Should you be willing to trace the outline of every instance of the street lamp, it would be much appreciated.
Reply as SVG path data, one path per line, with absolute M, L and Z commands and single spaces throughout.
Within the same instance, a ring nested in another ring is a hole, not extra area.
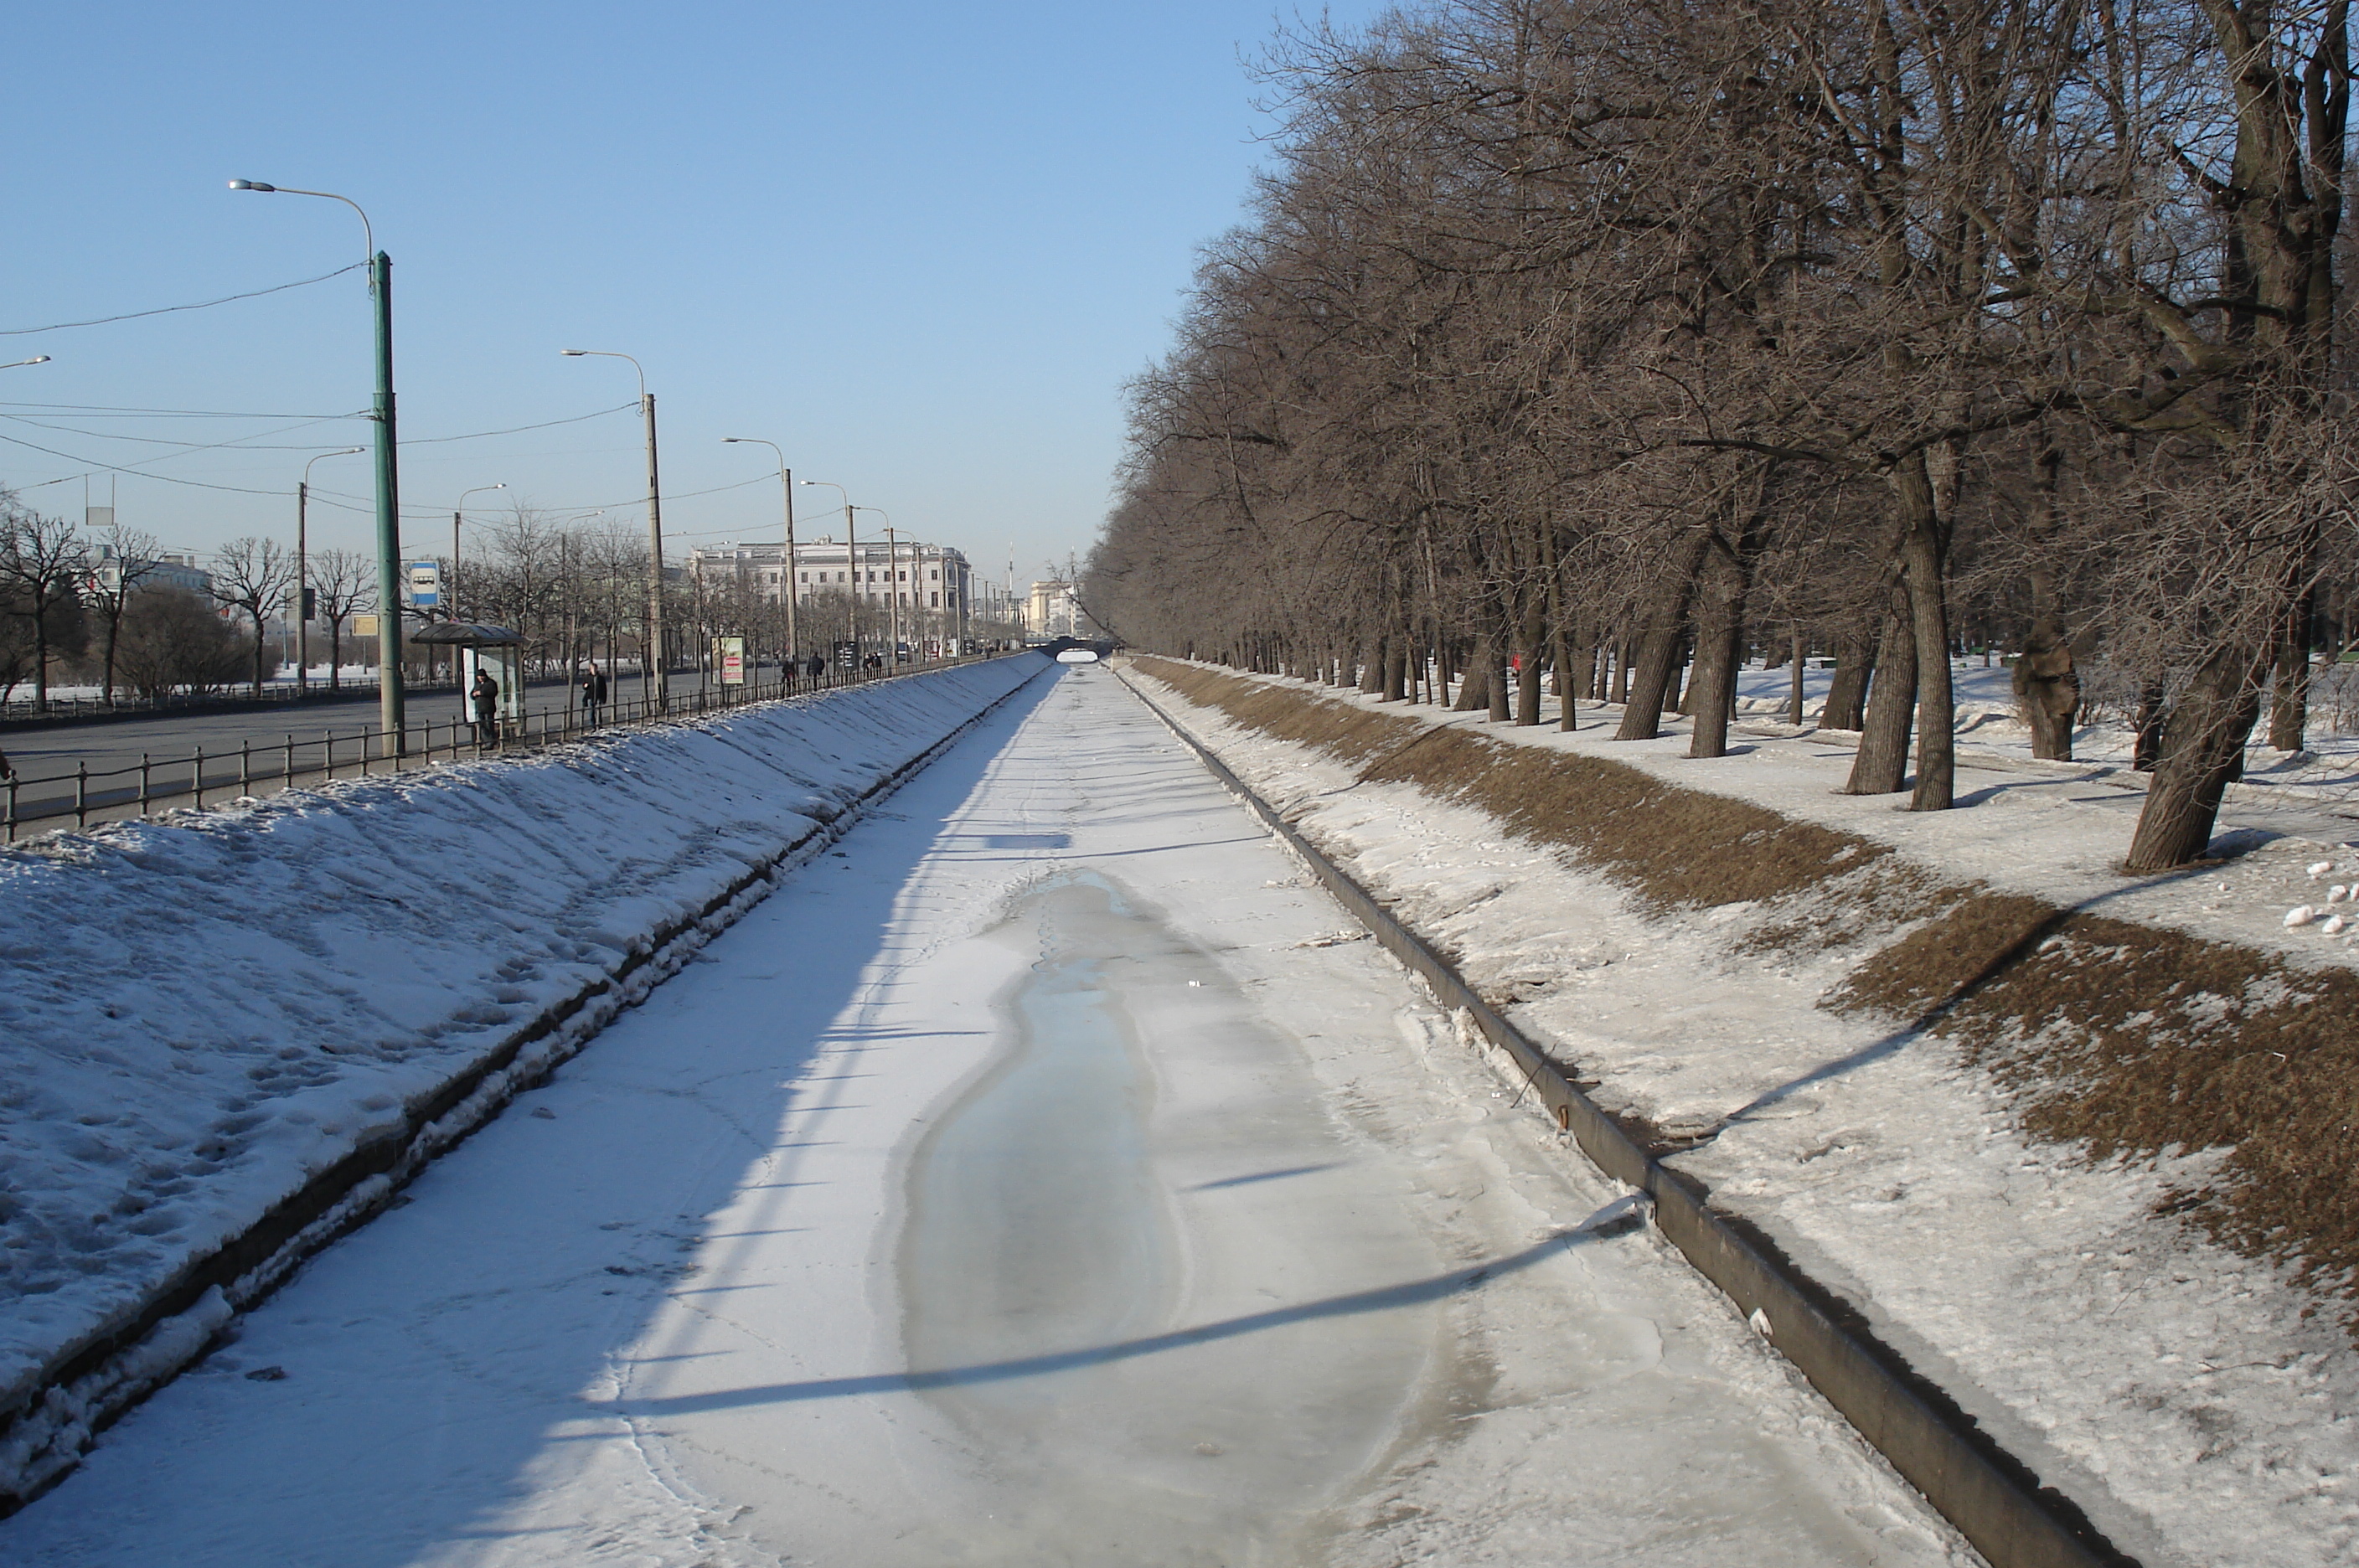
M 799 648 L 796 615 L 795 555 L 795 538 L 791 473 L 777 444 L 759 438 L 723 438 L 724 443 L 763 444 L 770 447 L 777 458 L 784 498 L 784 538 L 785 554 L 781 582 L 785 615 L 785 659 L 791 663 Z M 792 675 L 789 669 L 783 673 Z
M 364 448 L 347 448 L 320 453 L 306 462 L 299 486 L 298 511 L 296 609 L 298 648 L 296 694 L 299 702 L 306 695 L 308 683 L 308 624 L 310 616 L 307 542 L 309 474 L 313 464 L 326 457 L 360 454 Z
M 897 670 L 900 633 L 897 532 L 890 523 L 889 515 L 880 508 L 864 506 L 853 509 L 871 511 L 886 519 L 880 530 L 886 536 L 888 545 L 887 584 L 888 634 L 887 667 Z
M 389 256 L 375 247 L 373 227 L 364 209 L 350 199 L 335 193 L 278 187 L 258 181 L 236 180 L 228 182 L 232 191 L 294 194 L 334 201 L 351 207 L 363 221 L 370 287 L 375 304 L 376 387 L 371 417 L 376 421 L 375 463 L 379 593 L 380 726 L 394 757 L 406 753 L 404 691 L 401 670 L 400 589 L 401 585 L 396 413 L 392 363 L 392 325 Z
M 43 354 L 16 362 L 12 362 L 6 365 L 0 365 L 0 368 L 14 368 L 46 364 L 50 362 L 50 356 Z
M 466 498 L 474 494 L 503 490 L 507 487 L 504 482 L 488 485 L 474 487 L 462 492 L 454 505 L 452 518 L 452 550 L 451 561 L 451 583 L 447 584 L 449 618 L 455 622 L 458 617 L 457 584 L 461 550 L 462 514 Z
M 804 486 L 817 485 L 837 489 L 842 500 L 845 520 L 847 560 L 853 593 L 849 610 L 851 639 L 853 644 L 855 678 L 861 667 L 860 630 L 862 593 L 861 571 L 857 559 L 853 508 L 843 487 L 832 482 L 807 480 L 798 482 Z
M 651 694 L 655 702 L 663 703 L 668 700 L 668 682 L 663 666 L 662 576 L 663 566 L 655 398 L 647 391 L 643 367 L 632 355 L 609 351 L 560 350 L 566 357 L 621 357 L 632 364 L 639 378 L 641 406 L 646 428 L 649 525 L 650 574 L 648 595 L 648 649 L 643 651 L 643 695 Z

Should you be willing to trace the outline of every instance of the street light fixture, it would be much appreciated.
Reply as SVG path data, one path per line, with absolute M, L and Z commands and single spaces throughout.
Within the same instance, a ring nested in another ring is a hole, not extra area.
M 392 362 L 392 324 L 389 256 L 375 247 L 372 223 L 359 204 L 337 193 L 278 187 L 260 181 L 234 180 L 228 182 L 231 191 L 293 194 L 339 201 L 352 208 L 363 222 L 369 282 L 375 306 L 376 385 L 371 418 L 376 422 L 375 462 L 379 594 L 380 725 L 393 757 L 406 753 L 405 714 L 399 608 L 401 580 L 396 414 Z
M 664 669 L 662 601 L 663 564 L 655 398 L 647 390 L 643 366 L 633 356 L 614 351 L 560 350 L 565 357 L 621 357 L 632 364 L 638 376 L 641 405 L 646 428 L 650 560 L 647 649 L 643 650 L 643 697 L 650 694 L 658 705 L 668 700 L 668 681 Z
M 308 625 L 310 616 L 307 542 L 309 475 L 312 465 L 327 457 L 359 454 L 367 449 L 356 447 L 318 453 L 305 463 L 298 494 L 297 581 L 296 586 L 297 654 L 296 700 L 301 701 L 308 691 Z
M 725 444 L 742 443 L 768 445 L 777 457 L 784 500 L 784 538 L 785 554 L 781 582 L 783 602 L 785 606 L 785 643 L 784 659 L 791 664 L 799 647 L 797 628 L 795 570 L 795 533 L 792 500 L 793 479 L 778 444 L 758 438 L 722 438 Z
M 861 667 L 860 615 L 862 597 L 861 569 L 857 560 L 854 509 L 843 487 L 834 483 L 805 479 L 799 482 L 801 485 L 836 488 L 842 500 L 845 522 L 848 575 L 851 579 L 852 593 L 849 615 L 855 675 Z
M 457 586 L 461 550 L 462 512 L 465 499 L 473 494 L 505 490 L 508 486 L 504 483 L 474 487 L 462 492 L 454 505 L 452 518 L 452 550 L 451 561 L 451 583 L 447 585 L 449 619 L 455 621 L 458 617 Z
M 0 368 L 14 368 L 46 364 L 50 362 L 50 355 L 41 354 L 27 359 L 1 365 Z

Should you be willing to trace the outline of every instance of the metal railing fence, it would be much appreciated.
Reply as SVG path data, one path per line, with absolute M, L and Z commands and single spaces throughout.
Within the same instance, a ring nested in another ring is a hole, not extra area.
M 204 810 L 208 797 L 232 790 L 231 801 L 254 796 L 256 786 L 291 787 L 299 783 L 414 769 L 458 760 L 527 752 L 614 728 L 701 715 L 780 699 L 984 661 L 1003 653 L 951 657 L 910 666 L 845 670 L 829 666 L 818 676 L 787 674 L 768 681 L 733 686 L 709 684 L 658 702 L 648 698 L 612 698 L 594 723 L 576 702 L 528 711 L 490 739 L 470 720 L 428 721 L 404 726 L 398 746 L 387 746 L 388 732 L 373 727 L 340 732 L 326 728 L 313 740 L 288 732 L 280 742 L 241 741 L 234 752 L 223 749 L 158 757 L 143 754 L 139 762 L 96 769 L 82 760 L 72 772 L 27 778 L 22 772 L 0 782 L 0 827 L 12 844 L 27 825 L 71 821 L 76 827 L 128 816 L 149 817 L 158 806 Z

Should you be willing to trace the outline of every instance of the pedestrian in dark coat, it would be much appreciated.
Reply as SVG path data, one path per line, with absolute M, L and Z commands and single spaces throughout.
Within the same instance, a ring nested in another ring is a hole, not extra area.
M 471 689 L 479 744 L 484 746 L 497 746 L 499 738 L 497 709 L 502 688 L 486 669 L 480 669 Z
M 608 698 L 608 679 L 594 663 L 590 663 L 581 681 L 581 697 L 588 725 L 594 726 L 599 723 L 600 710 Z

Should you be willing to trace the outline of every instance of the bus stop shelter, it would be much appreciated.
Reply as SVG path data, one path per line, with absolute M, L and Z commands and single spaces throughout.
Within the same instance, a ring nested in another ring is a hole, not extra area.
M 478 671 L 488 671 L 498 687 L 496 713 L 503 740 L 519 735 L 525 713 L 524 635 L 509 627 L 475 623 L 442 622 L 428 626 L 409 637 L 411 646 L 451 648 L 457 652 L 459 686 L 469 719 L 474 716 L 471 693 Z

